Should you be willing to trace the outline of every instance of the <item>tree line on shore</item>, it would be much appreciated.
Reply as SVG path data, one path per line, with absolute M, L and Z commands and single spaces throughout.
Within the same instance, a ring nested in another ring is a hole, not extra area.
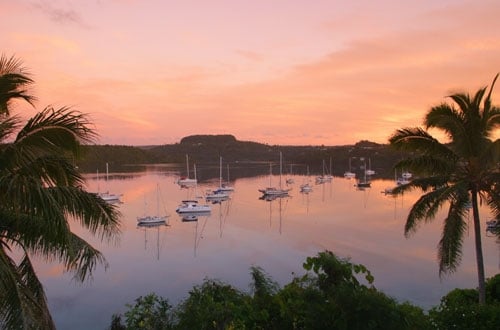
M 353 145 L 333 146 L 289 146 L 271 145 L 247 141 L 240 141 L 231 135 L 194 135 L 183 138 L 179 143 L 154 146 L 96 145 L 87 145 L 82 147 L 82 155 L 76 164 L 84 172 L 104 171 L 106 162 L 116 171 L 127 171 L 136 165 L 166 163 L 185 164 L 185 158 L 188 154 L 190 164 L 197 164 L 198 168 L 204 167 L 217 169 L 212 175 L 218 176 L 219 157 L 223 157 L 225 163 L 229 164 L 232 170 L 246 164 L 266 163 L 260 169 L 260 174 L 267 173 L 269 161 L 279 165 L 279 152 L 283 154 L 283 160 L 284 171 L 292 171 L 293 173 L 305 175 L 308 167 L 311 174 L 323 173 L 323 166 L 335 176 L 342 176 L 349 168 L 350 162 L 353 170 L 361 172 L 364 166 L 371 166 L 379 178 L 394 178 L 394 165 L 400 160 L 407 157 L 409 153 L 397 151 L 386 144 L 380 144 L 368 141 L 361 141 Z

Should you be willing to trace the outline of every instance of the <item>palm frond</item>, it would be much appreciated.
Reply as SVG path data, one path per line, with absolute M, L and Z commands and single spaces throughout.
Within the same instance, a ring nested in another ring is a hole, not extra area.
M 400 161 L 395 164 L 394 168 L 399 170 L 406 169 L 419 176 L 435 176 L 437 175 L 449 177 L 448 174 L 455 170 L 457 164 L 455 159 L 448 159 L 425 154 L 421 156 L 418 155 L 411 158 L 404 159 Z
M 427 176 L 415 178 L 406 184 L 399 185 L 393 189 L 393 194 L 400 194 L 417 190 L 426 193 L 426 192 L 435 190 L 438 188 L 442 188 L 448 186 L 448 176 L 441 176 Z
M 424 120 L 424 124 L 426 128 L 436 128 L 444 130 L 448 136 L 451 140 L 465 133 L 463 125 L 464 118 L 465 116 L 463 112 L 459 112 L 451 106 L 445 103 L 437 106 L 432 107 L 430 111 L 426 115 Z
M 497 73 L 494 78 L 490 87 L 490 89 L 487 96 L 484 101 L 484 110 L 483 115 L 484 117 L 488 117 L 488 113 L 487 113 L 491 108 L 491 95 L 495 84 L 498 77 L 500 73 Z
M 493 179 L 496 181 L 492 181 L 491 187 L 488 192 L 485 198 L 485 200 L 488 206 L 492 212 L 495 219 L 500 219 L 500 174 L 497 174 L 495 178 Z
M 23 282 L 29 290 L 34 299 L 39 307 L 41 313 L 37 317 L 36 326 L 46 329 L 55 329 L 55 325 L 49 312 L 47 301 L 43 287 L 42 283 L 39 280 L 29 257 L 26 253 L 18 267 L 18 272 L 21 276 Z
M 398 150 L 414 152 L 421 154 L 431 155 L 445 159 L 452 159 L 456 158 L 453 152 L 447 147 L 441 143 L 424 130 L 418 127 L 413 128 L 408 128 L 398 129 L 389 139 L 390 144 Z
M 479 161 L 481 165 L 481 169 L 483 173 L 482 176 L 490 174 L 494 174 L 500 172 L 500 139 L 491 142 L 489 140 L 487 144 L 486 142 L 483 147 L 479 156 Z
M 492 132 L 500 126 L 500 108 L 496 107 L 492 107 L 488 112 L 488 116 L 483 116 L 484 125 L 483 123 L 485 134 L 488 138 L 489 137 L 491 136 Z
M 89 143 L 94 141 L 97 135 L 90 127 L 90 123 L 86 115 L 66 107 L 55 109 L 51 107 L 46 108 L 30 119 L 18 134 L 16 141 L 17 143 L 33 147 L 44 148 L 54 147 L 70 151 L 75 152 L 81 142 Z
M 467 210 L 466 206 L 469 198 L 459 198 L 451 203 L 447 217 L 444 222 L 444 226 L 438 248 L 439 271 L 440 275 L 447 273 L 451 273 L 455 271 L 460 263 L 461 262 L 464 234 L 467 228 L 467 224 L 464 220 Z
M 4 116 L 0 115 L 0 142 L 2 142 L 9 138 L 19 127 L 20 123 L 20 118 L 17 116 Z
M 81 226 L 93 234 L 97 234 L 101 239 L 110 240 L 116 239 L 120 232 L 120 223 L 119 218 L 120 214 L 115 206 L 106 202 L 96 194 L 87 192 L 80 188 L 76 187 L 60 187 L 54 187 L 49 189 L 55 200 L 57 200 L 64 212 L 79 222 Z
M 74 273 L 74 278 L 79 281 L 84 281 L 87 277 L 91 275 L 97 264 L 101 264 L 107 267 L 107 262 L 102 254 L 88 243 L 70 231 L 69 226 L 64 234 L 60 233 L 54 234 L 42 219 L 33 217 L 21 216 L 16 217 L 15 215 L 1 212 L 2 219 L 5 219 L 0 230 L 0 236 L 3 237 L 3 241 L 11 245 L 16 245 L 31 254 L 39 257 L 51 262 L 58 261 L 62 263 L 67 271 Z M 28 229 L 25 227 L 29 225 Z
M 410 210 L 405 225 L 404 232 L 406 237 L 408 237 L 412 234 L 415 233 L 422 221 L 430 221 L 434 219 L 440 207 L 452 197 L 455 192 L 455 187 L 444 186 L 424 194 L 416 201 Z
M 29 75 L 26 68 L 24 66 L 22 61 L 14 56 L 8 57 L 4 54 L 3 53 L 0 57 L 0 75 L 4 75 L 10 73 L 14 73 L 12 72 Z
M 473 102 L 471 99 L 470 95 L 465 93 L 457 93 L 447 96 L 450 98 L 457 104 L 460 110 L 461 116 L 465 116 L 468 110 Z M 464 120 L 466 118 L 462 117 L 463 121 Z
M 23 66 L 22 62 L 13 56 L 9 58 L 3 54 L 0 57 L 0 114 L 4 114 L 9 115 L 9 105 L 12 100 L 18 99 L 22 99 L 32 105 L 35 100 L 35 97 L 29 93 L 27 87 L 31 85 L 34 81 L 31 79 L 29 74 Z
M 93 247 L 83 239 L 72 233 L 71 235 L 70 248 L 62 256 L 66 269 L 67 270 L 74 273 L 74 279 L 80 282 L 85 281 L 90 276 L 92 276 L 92 272 L 98 264 L 102 264 L 106 269 L 108 265 L 102 253 Z
M 25 258 L 19 268 L 5 251 L 2 246 L 0 249 L 0 322 L 2 328 L 11 329 L 33 329 L 37 328 L 50 329 L 56 329 L 52 320 L 44 298 L 35 296 L 32 291 L 33 287 L 26 286 L 26 280 L 30 279 L 32 275 L 36 276 L 32 269 L 27 263 Z M 32 283 L 29 285 L 37 285 Z M 41 293 L 37 290 L 37 294 Z M 30 275 L 27 274 L 31 271 Z

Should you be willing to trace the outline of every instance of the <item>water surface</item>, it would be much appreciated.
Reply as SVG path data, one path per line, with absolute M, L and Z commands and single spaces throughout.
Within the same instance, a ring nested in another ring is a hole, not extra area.
M 271 201 L 261 200 L 258 190 L 268 185 L 270 178 L 265 176 L 238 179 L 230 183 L 236 188 L 230 200 L 212 206 L 211 216 L 199 217 L 198 221 L 184 222 L 174 211 L 181 200 L 201 196 L 207 188 L 217 186 L 218 180 L 201 184 L 195 189 L 182 189 L 175 182 L 178 174 L 162 167 L 134 173 L 111 174 L 108 181 L 96 181 L 95 175 L 89 175 L 87 189 L 91 191 L 104 190 L 123 194 L 120 208 L 123 225 L 119 243 L 105 244 L 75 226 L 75 231 L 90 240 L 106 257 L 109 267 L 98 266 L 92 281 L 81 284 L 73 282 L 70 275 L 62 273 L 59 264 L 38 263 L 38 273 L 44 284 L 50 307 L 58 329 L 104 329 L 110 324 L 112 313 L 124 313 L 126 303 L 132 303 L 137 297 L 153 292 L 166 298 L 174 305 L 186 298 L 190 289 L 207 278 L 217 278 L 248 293 L 251 278 L 249 274 L 251 265 L 260 266 L 282 286 L 290 282 L 293 276 L 305 274 L 302 265 L 306 258 L 324 250 L 330 250 L 342 257 L 350 257 L 354 263 L 364 264 L 374 274 L 376 287 L 400 301 L 409 301 L 425 308 L 438 304 L 441 296 L 455 287 L 468 288 L 475 287 L 477 282 L 472 232 L 468 233 L 465 241 L 462 265 L 455 274 L 440 281 L 436 259 L 436 248 L 440 237 L 442 212 L 432 224 L 423 225 L 415 235 L 408 239 L 403 236 L 403 228 L 408 209 L 417 197 L 412 193 L 396 198 L 380 193 L 387 187 L 393 185 L 392 181 L 374 180 L 371 188 L 361 191 L 354 186 L 355 181 L 335 177 L 332 182 L 314 186 L 313 192 L 306 194 L 299 193 L 299 187 L 308 177 L 295 174 L 290 197 Z M 157 213 L 157 185 L 161 186 L 160 211 L 166 210 L 170 214 L 169 225 L 153 228 L 137 228 L 136 218 L 146 213 Z M 484 231 L 483 243 L 486 274 L 491 277 L 499 271 L 499 250 L 495 238 L 486 236 Z M 483 209 L 483 226 L 489 215 Z M 277 184 L 279 178 L 275 176 L 270 179 Z

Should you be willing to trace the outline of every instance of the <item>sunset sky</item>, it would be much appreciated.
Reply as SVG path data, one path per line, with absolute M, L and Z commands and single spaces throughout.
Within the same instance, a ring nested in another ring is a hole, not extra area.
M 65 0 L 0 0 L 0 53 L 21 59 L 36 81 L 33 92 L 38 98 L 36 108 L 69 106 L 90 115 L 100 136 L 98 144 L 150 145 L 179 142 L 182 137 L 195 134 L 233 134 L 238 140 L 287 145 L 343 145 L 365 140 L 385 143 L 396 128 L 420 125 L 424 114 L 432 106 L 448 100 L 445 96 L 458 91 L 472 92 L 489 84 L 500 70 L 500 0 L 430 0 L 414 1 L 388 0 L 307 0 Z M 16 102 L 14 113 L 34 114 L 35 110 Z M 493 96 L 493 104 L 500 105 L 500 87 L 498 84 Z

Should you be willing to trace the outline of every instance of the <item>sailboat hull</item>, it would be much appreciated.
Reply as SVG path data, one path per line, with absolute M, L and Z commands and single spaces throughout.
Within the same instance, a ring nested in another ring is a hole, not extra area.
M 158 224 L 165 223 L 167 219 L 167 217 L 165 216 L 144 216 L 142 217 L 138 217 L 137 219 L 137 223 L 140 225 L 154 224 Z

